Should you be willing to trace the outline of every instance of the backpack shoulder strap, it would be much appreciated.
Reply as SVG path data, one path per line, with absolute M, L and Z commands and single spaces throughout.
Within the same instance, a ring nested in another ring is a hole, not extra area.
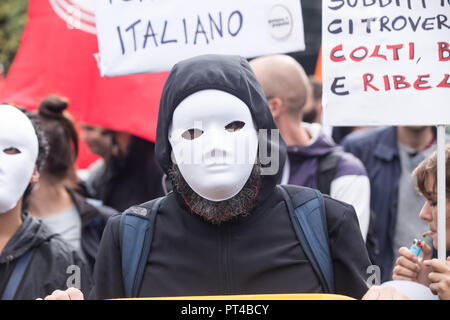
M 138 293 L 146 264 L 151 245 L 153 234 L 156 215 L 163 197 L 129 208 L 122 214 L 120 224 L 120 240 L 122 264 L 122 275 L 124 288 L 126 297 L 136 297 Z
M 296 234 L 320 281 L 325 290 L 330 293 L 334 293 L 334 277 L 332 260 L 328 242 L 328 234 L 325 209 L 322 194 L 317 190 L 309 188 L 296 186 L 284 186 L 278 185 L 277 187 L 281 192 L 287 205 L 288 209 Z
M 337 148 L 323 156 L 319 160 L 318 167 L 316 172 L 317 184 L 317 189 L 321 191 L 321 193 L 325 194 L 330 195 L 330 187 L 332 181 L 336 175 L 336 170 L 339 163 L 341 159 L 343 152 L 342 148 Z
M 15 266 L 2 295 L 2 300 L 13 300 L 24 274 L 27 267 L 34 251 L 33 247 L 20 257 L 18 259 Z

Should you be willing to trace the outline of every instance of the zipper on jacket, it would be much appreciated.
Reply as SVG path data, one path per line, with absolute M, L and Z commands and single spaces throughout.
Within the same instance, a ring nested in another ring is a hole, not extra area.
M 223 283 L 223 287 L 225 294 L 231 294 L 232 288 L 230 261 L 229 253 L 230 249 L 230 226 L 226 225 L 220 229 L 220 244 L 221 266 Z

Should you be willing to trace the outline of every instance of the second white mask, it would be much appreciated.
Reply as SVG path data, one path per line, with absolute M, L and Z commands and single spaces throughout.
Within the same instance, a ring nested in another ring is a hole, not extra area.
M 15 107 L 8 105 L 0 105 L 0 214 L 9 211 L 15 207 L 25 191 L 33 174 L 38 154 L 38 140 L 31 122 L 24 113 Z

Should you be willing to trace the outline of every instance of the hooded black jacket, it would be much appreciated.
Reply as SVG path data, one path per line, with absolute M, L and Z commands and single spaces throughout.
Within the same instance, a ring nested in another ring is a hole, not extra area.
M 278 174 L 261 176 L 261 184 L 255 209 L 247 216 L 242 216 L 218 226 L 209 223 L 190 211 L 175 190 L 167 195 L 158 210 L 152 244 L 139 293 L 140 297 L 236 294 L 290 293 L 316 293 L 324 291 L 296 236 L 283 197 L 275 187 L 286 153 L 285 145 L 281 138 L 278 142 L 271 142 L 272 152 L 279 152 L 280 166 Z M 160 165 L 166 173 L 171 165 L 171 148 L 168 138 L 168 130 L 174 110 L 181 101 L 192 93 L 205 89 L 217 89 L 233 94 L 246 103 L 250 110 L 257 129 L 277 129 L 262 90 L 246 60 L 236 56 L 207 55 L 186 60 L 175 65 L 168 78 L 163 91 L 159 113 L 156 144 L 156 155 Z M 370 264 L 353 207 L 325 196 L 330 248 L 334 266 L 336 293 L 359 298 L 367 291 L 366 280 L 366 270 Z M 116 298 L 124 296 L 121 272 L 121 257 L 119 239 L 120 214 L 110 218 L 104 232 L 94 273 L 95 286 L 89 298 Z
M 34 250 L 19 286 L 14 297 L 15 300 L 33 300 L 37 298 L 43 298 L 58 289 L 66 289 L 68 281 L 72 285 L 71 277 L 76 273 L 67 267 L 74 265 L 79 267 L 81 289 L 85 295 L 91 288 L 93 283 L 91 271 L 86 262 L 79 257 L 58 234 L 53 234 L 45 224 L 26 213 L 22 214 L 23 223 L 19 229 L 13 236 L 3 250 L 0 256 L 0 297 L 1 297 L 18 259 L 28 251 L 34 247 Z

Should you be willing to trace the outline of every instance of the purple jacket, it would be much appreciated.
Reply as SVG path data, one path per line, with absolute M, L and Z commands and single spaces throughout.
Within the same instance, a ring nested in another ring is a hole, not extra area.
M 317 188 L 317 183 L 316 172 L 318 167 L 319 159 L 330 152 L 336 149 L 342 149 L 332 139 L 332 138 L 325 135 L 322 130 L 314 135 L 313 129 L 308 131 L 313 135 L 313 143 L 307 146 L 291 146 L 287 148 L 290 170 L 288 183 L 291 184 L 304 186 L 313 188 Z M 334 179 L 347 175 L 358 175 L 367 176 L 365 168 L 361 161 L 350 153 L 344 152 L 341 159 L 336 169 L 336 174 Z

